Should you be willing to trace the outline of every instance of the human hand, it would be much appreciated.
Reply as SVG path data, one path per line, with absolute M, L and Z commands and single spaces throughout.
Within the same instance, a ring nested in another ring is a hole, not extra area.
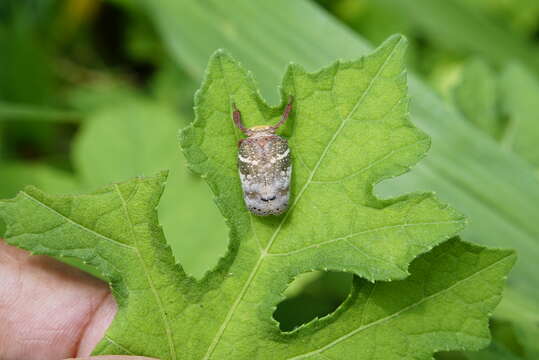
M 32 256 L 26 251 L 7 245 L 0 238 L 0 360 L 54 360 L 70 358 L 81 360 L 149 360 L 149 358 L 125 356 L 111 356 L 87 357 L 102 337 L 110 324 L 116 312 L 116 304 L 106 284 L 77 269 L 45 256 Z

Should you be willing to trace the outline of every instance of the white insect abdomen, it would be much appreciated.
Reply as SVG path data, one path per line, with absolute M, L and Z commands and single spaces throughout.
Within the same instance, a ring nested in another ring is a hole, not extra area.
M 290 150 L 285 139 L 272 133 L 265 133 L 262 129 L 241 142 L 238 155 L 239 163 L 239 173 L 243 191 L 245 204 L 250 211 L 258 216 L 279 215 L 287 210 L 289 202 L 291 171 Z
M 276 130 L 285 123 L 292 109 L 293 96 L 289 96 L 288 104 L 286 105 L 280 121 L 275 126 L 259 126 L 247 128 L 242 124 L 240 111 L 233 102 L 233 110 L 232 117 L 236 126 L 248 137 L 240 140 L 238 157 L 239 163 L 239 174 L 246 206 L 252 213 L 260 216 L 273 215 L 279 215 L 288 209 L 290 193 L 290 182 L 292 169 L 288 144 L 285 139 L 275 134 Z

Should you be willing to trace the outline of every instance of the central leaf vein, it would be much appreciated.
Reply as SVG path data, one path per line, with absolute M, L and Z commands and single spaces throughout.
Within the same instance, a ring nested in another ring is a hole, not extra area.
M 171 359 L 177 359 L 173 336 L 169 320 L 166 312 L 161 298 L 155 286 L 152 278 L 145 262 L 138 248 L 136 246 L 134 249 L 139 260 L 142 265 L 144 273 L 146 277 L 152 293 L 156 300 L 162 319 L 170 349 Z M 117 184 L 115 184 L 114 187 L 122 203 L 123 208 L 127 219 L 128 220 L 133 241 L 138 242 L 138 237 L 134 230 L 134 226 L 132 222 L 127 203 L 122 194 Z
M 223 335 L 235 312 L 242 300 L 255 277 L 264 259 L 268 254 L 274 242 L 281 230 L 289 215 L 302 197 L 306 190 L 312 182 L 315 175 L 320 166 L 325 159 L 329 150 L 353 115 L 369 94 L 373 86 L 379 78 L 396 51 L 399 44 L 396 44 L 369 83 L 367 87 L 347 116 L 341 122 L 341 124 L 323 150 L 315 166 L 312 170 L 306 182 L 296 197 L 294 201 L 272 235 L 266 247 L 261 254 L 253 268 L 240 292 L 228 312 L 222 324 L 213 339 L 203 359 L 208 360 L 211 356 L 217 346 L 219 341 Z M 225 78 L 225 73 L 221 62 L 219 62 L 223 76 Z M 230 91 L 226 88 L 230 102 Z M 224 82 L 226 87 L 226 78 Z

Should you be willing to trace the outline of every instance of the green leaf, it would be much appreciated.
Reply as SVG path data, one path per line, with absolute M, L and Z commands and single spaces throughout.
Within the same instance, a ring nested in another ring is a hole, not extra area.
M 467 0 L 417 0 L 412 2 L 405 0 L 382 0 L 389 11 L 398 14 L 414 24 L 416 28 L 420 32 L 422 37 L 429 39 L 437 47 L 443 47 L 461 54 L 469 54 L 480 55 L 495 65 L 503 66 L 514 61 L 516 58 L 531 71 L 537 75 L 539 74 L 539 49 L 536 44 L 526 38 L 499 25 L 496 21 L 477 9 Z M 519 6 L 521 12 L 523 6 Z
M 193 98 L 192 94 L 195 92 L 198 86 L 198 82 L 195 82 L 192 77 L 187 76 L 183 69 L 177 66 L 173 59 L 167 58 L 159 68 L 152 78 L 150 86 L 154 97 L 163 103 L 178 109 L 185 114 L 192 115 Z M 187 121 L 184 126 L 188 124 Z
M 271 308 L 278 300 L 278 293 L 274 293 L 276 285 L 283 289 L 294 273 L 271 272 L 243 292 L 242 310 L 229 319 L 226 305 L 231 303 L 230 292 L 241 280 L 242 268 L 246 264 L 234 248 L 217 272 L 197 283 L 187 277 L 174 261 L 158 224 L 155 210 L 165 179 L 165 174 L 150 178 L 141 178 L 110 186 L 90 195 L 68 196 L 51 196 L 31 187 L 20 193 L 15 200 L 0 202 L 0 213 L 9 226 L 7 241 L 11 244 L 42 254 L 76 257 L 97 268 L 110 283 L 119 306 L 115 320 L 94 354 L 139 354 L 167 359 L 202 358 L 208 348 L 218 344 L 211 357 L 232 359 L 253 358 L 342 358 L 370 356 L 387 359 L 429 359 L 434 351 L 444 349 L 478 349 L 489 342 L 487 316 L 499 301 L 504 279 L 515 259 L 511 251 L 489 250 L 454 240 L 449 241 L 416 260 L 410 268 L 411 275 L 407 280 L 374 284 L 355 278 L 353 292 L 334 316 L 309 324 L 289 335 L 281 334 L 271 316 Z M 226 329 L 216 343 L 214 335 Z M 231 323 L 223 330 L 223 322 L 226 318 Z M 298 264 L 289 263 L 290 268 L 301 268 Z
M 516 327 L 515 332 L 518 338 L 518 341 L 522 344 L 525 349 L 525 358 L 531 360 L 539 358 L 539 345 L 537 341 L 537 338 L 539 334 L 539 331 L 537 323 L 537 318 L 534 313 L 533 315 L 526 314 L 526 311 L 522 311 L 519 309 L 515 309 L 515 316 L 517 320 L 518 327 Z
M 232 100 L 243 111 L 245 123 L 249 126 L 276 122 L 282 109 L 268 107 L 258 95 L 254 82 L 236 62 L 223 52 L 216 53 L 209 64 L 205 81 L 195 100 L 196 121 L 182 133 L 182 146 L 193 170 L 206 178 L 217 197 L 216 201 L 231 226 L 232 249 L 241 238 L 241 245 L 230 271 L 235 277 L 226 280 L 222 288 L 226 302 L 219 298 L 226 315 L 206 355 L 224 356 L 219 343 L 230 343 L 229 333 L 247 336 L 246 331 L 260 327 L 255 322 L 244 325 L 235 320 L 239 313 L 249 312 L 251 304 L 262 302 L 268 308 L 256 310 L 267 319 L 271 319 L 271 307 L 278 299 L 269 302 L 259 295 L 271 287 L 276 294 L 287 283 L 287 278 L 311 270 L 333 270 L 350 271 L 372 280 L 406 277 L 408 263 L 416 256 L 457 231 L 462 223 L 460 215 L 440 204 L 430 195 L 409 196 L 393 200 L 381 201 L 371 196 L 372 184 L 385 177 L 398 175 L 421 157 L 429 144 L 424 134 L 413 128 L 406 118 L 407 102 L 403 63 L 405 41 L 395 36 L 371 56 L 352 62 L 340 62 L 315 74 L 308 74 L 300 66 L 290 66 L 283 82 L 283 95 L 292 94 L 296 99 L 293 121 L 288 128 L 295 167 L 292 186 L 292 203 L 287 214 L 276 218 L 260 218 L 249 214 L 244 208 L 237 172 L 237 141 L 241 139 L 230 118 Z M 272 273 L 281 275 L 279 280 L 269 286 Z M 381 236 L 385 243 L 372 243 Z
M 513 64 L 507 66 L 501 74 L 494 74 L 484 62 L 475 61 L 465 66 L 462 83 L 456 92 L 457 103 L 463 113 L 485 131 L 496 137 L 503 147 L 512 151 L 526 160 L 537 169 L 539 165 L 539 152 L 536 145 L 536 141 L 539 136 L 539 127 L 536 120 L 536 114 L 539 109 L 536 99 L 539 95 L 539 84 L 531 73 L 521 65 Z M 512 285 L 521 289 L 516 292 L 510 291 L 506 299 L 511 299 L 501 306 L 500 316 L 507 320 L 515 321 L 518 325 L 517 331 L 521 342 L 525 346 L 528 358 L 533 359 L 539 357 L 539 346 L 535 340 L 539 336 L 537 303 L 522 294 L 526 293 L 530 294 L 536 290 L 528 286 L 528 282 L 536 280 L 536 273 L 532 265 L 525 268 L 523 264 L 519 272 L 518 284 Z M 500 122 L 502 112 L 508 120 L 502 129 Z M 536 251 L 537 246 L 530 244 L 526 251 Z
M 138 96 L 125 94 L 113 105 L 104 105 L 91 94 L 89 98 L 81 96 L 80 101 L 84 103 L 90 100 L 101 104 L 100 109 L 86 119 L 74 144 L 73 159 L 79 174 L 86 188 L 94 189 L 114 181 L 121 181 L 137 176 L 152 174 L 165 169 L 170 169 L 168 184 L 159 206 L 159 219 L 176 259 L 180 261 L 188 273 L 200 278 L 225 252 L 226 228 L 221 216 L 212 201 L 212 197 L 206 185 L 200 180 L 189 174 L 177 143 L 177 132 L 185 121 L 169 108 L 147 99 Z
M 493 339 L 488 347 L 479 351 L 459 352 L 444 352 L 438 353 L 435 357 L 436 360 L 504 360 L 522 360 L 523 358 L 516 355 L 507 350 L 504 346 L 499 344 Z
M 535 169 L 504 149 L 489 136 L 472 125 L 453 107 L 446 104 L 415 76 L 410 75 L 411 114 L 414 122 L 432 137 L 432 147 L 427 158 L 406 175 L 380 184 L 375 189 L 386 197 L 408 191 L 435 190 L 439 196 L 464 212 L 471 221 L 465 231 L 466 238 L 485 245 L 516 248 L 520 257 L 497 315 L 534 323 L 539 322 L 539 276 L 535 264 L 539 256 L 539 223 L 532 214 L 539 214 L 539 186 Z M 276 103 L 277 95 L 275 88 L 286 65 L 292 60 L 304 65 L 310 70 L 325 66 L 336 58 L 351 59 L 367 53 L 371 47 L 363 38 L 349 30 L 318 7 L 308 1 L 275 0 L 270 3 L 245 0 L 235 0 L 233 5 L 217 0 L 209 0 L 202 2 L 164 0 L 144 2 L 172 56 L 195 78 L 202 79 L 207 58 L 218 48 L 225 48 L 233 53 L 255 76 L 265 97 Z M 495 36 L 488 35 L 484 39 L 472 18 L 465 21 L 475 29 L 458 40 L 477 47 L 490 47 Z M 493 63 L 503 63 L 521 51 L 507 51 L 512 46 L 521 46 L 504 37 L 501 53 L 492 53 L 498 60 Z M 434 25 L 443 24 L 444 11 L 439 11 L 440 17 Z M 477 41 L 468 41 L 468 35 L 482 37 Z M 428 13 L 422 21 L 430 21 Z M 411 1 L 409 8 L 418 8 Z M 445 32 L 452 27 L 441 27 Z M 450 18 L 458 20 L 458 15 Z
M 467 6 L 475 8 L 487 14 L 491 19 L 495 20 L 506 28 L 514 33 L 530 36 L 537 30 L 537 22 L 536 20 L 539 15 L 539 3 L 534 0 L 513 0 L 509 1 L 501 0 L 477 0 L 473 1 L 461 0 L 457 0 Z
M 28 185 L 34 185 L 44 189 L 49 192 L 56 194 L 67 193 L 75 193 L 79 188 L 79 184 L 73 175 L 67 172 L 42 164 L 35 164 L 20 162 L 0 162 L 0 198 L 7 198 L 15 196 L 20 189 Z
M 294 157 L 294 177 L 291 208 L 281 217 L 265 218 L 251 216 L 242 203 L 235 158 L 237 135 L 230 117 L 230 101 L 234 98 L 249 124 L 275 122 L 281 109 L 269 107 L 259 98 L 252 80 L 234 60 L 220 51 L 210 61 L 206 80 L 196 98 L 196 120 L 182 135 L 183 147 L 193 169 L 206 177 L 231 230 L 229 252 L 216 269 L 199 282 L 189 278 L 175 262 L 158 223 L 156 209 L 166 178 L 165 174 L 110 185 L 90 195 L 50 196 L 30 186 L 13 200 L 0 202 L 0 214 L 8 225 L 7 242 L 37 253 L 78 258 L 97 268 L 109 282 L 119 306 L 117 315 L 95 354 L 138 354 L 167 359 L 194 358 L 268 359 L 333 358 L 373 356 L 380 359 L 429 358 L 440 349 L 478 349 L 489 343 L 488 316 L 500 300 L 503 281 L 515 259 L 512 251 L 488 250 L 452 239 L 416 260 L 408 269 L 410 261 L 456 233 L 463 225 L 463 217 L 428 194 L 407 195 L 396 199 L 379 200 L 372 195 L 372 184 L 386 177 L 399 175 L 422 156 L 428 145 L 427 137 L 407 120 L 406 80 L 403 72 L 404 38 L 394 36 L 373 54 L 352 62 L 340 62 L 311 75 L 296 65 L 290 67 L 283 82 L 283 94 L 295 94 L 295 107 L 288 130 Z M 281 333 L 272 315 L 287 285 L 299 274 L 322 269 L 348 271 L 372 280 L 408 278 L 402 281 L 370 283 L 355 277 L 353 292 L 335 314 L 308 324 L 289 334 Z
M 461 76 L 461 81 L 454 90 L 454 96 L 456 105 L 467 119 L 471 121 L 479 128 L 497 139 L 500 135 L 501 129 L 501 122 L 498 112 L 498 86 L 497 77 L 493 70 L 483 61 L 478 58 L 465 63 Z
M 148 101 L 148 99 L 137 92 L 135 88 L 114 78 L 105 78 L 89 83 L 83 83 L 71 89 L 67 101 L 69 105 L 84 114 L 85 118 L 89 116 L 94 116 L 97 111 L 110 109 L 114 103 L 119 107 L 119 105 L 127 102 Z
M 539 136 L 539 127 L 536 123 L 536 114 L 539 109 L 536 100 L 539 95 L 539 84 L 532 74 L 522 66 L 517 64 L 512 64 L 506 67 L 500 75 L 494 73 L 485 62 L 476 59 L 466 64 L 463 70 L 461 83 L 454 89 L 456 105 L 465 116 L 477 126 L 500 141 L 503 146 L 519 155 L 535 167 L 539 169 L 539 152 L 536 145 L 536 140 Z M 501 121 L 502 113 L 508 119 L 502 128 Z
M 19 190 L 28 185 L 35 185 L 55 194 L 75 192 L 78 186 L 76 180 L 68 173 L 43 164 L 35 164 L 20 162 L 12 162 L 0 161 L 0 199 L 6 199 L 15 196 Z M 5 225 L 0 218 L 0 237 L 2 237 L 5 231 Z
M 140 98 L 132 97 L 115 104 L 107 106 L 96 112 L 86 120 L 74 145 L 73 158 L 77 171 L 87 185 L 95 188 L 109 183 L 128 179 L 135 176 L 148 175 L 168 168 L 175 157 L 175 149 L 177 149 L 177 138 L 175 134 L 181 123 L 175 114 L 168 109 L 160 107 L 149 101 Z
M 494 359 L 499 360 L 517 360 L 522 358 L 518 357 L 510 352 L 502 346 L 496 343 L 492 343 L 488 348 L 475 353 L 470 352 L 465 354 L 469 360 L 490 360 Z
M 537 115 L 539 111 L 539 104 L 537 100 L 539 96 L 539 83 L 530 72 L 521 66 L 516 64 L 512 64 L 505 69 L 501 76 L 500 82 L 501 100 L 503 109 L 508 118 L 508 125 L 503 135 L 502 142 L 504 146 L 518 154 L 531 163 L 535 168 L 539 169 L 539 152 L 537 144 L 537 140 L 539 137 L 539 124 L 537 121 Z
M 80 184 L 73 174 L 42 164 L 35 164 L 20 162 L 0 162 L 0 198 L 7 198 L 15 196 L 18 191 L 28 185 L 32 185 L 40 187 L 50 193 L 55 194 L 69 193 L 74 194 L 80 192 Z M 101 276 L 95 270 L 74 259 L 69 259 L 63 258 L 62 261 L 88 272 L 95 276 Z M 0 218 L 0 238 L 5 232 L 5 223 Z
M 539 168 L 539 151 L 536 143 L 539 136 L 539 127 L 536 114 L 539 110 L 537 99 L 539 95 L 539 84 L 532 74 L 521 65 L 513 64 L 507 66 L 500 76 L 492 74 L 485 64 L 476 62 L 467 66 L 464 72 L 464 82 L 456 92 L 461 95 L 459 104 L 461 108 L 468 116 L 474 122 L 492 135 L 499 135 L 502 146 L 516 153 L 536 168 Z M 536 340 L 539 335 L 539 329 L 537 325 L 539 318 L 535 304 L 522 296 L 523 292 L 531 293 L 527 280 L 537 277 L 534 267 L 531 263 L 526 270 L 526 275 L 519 273 L 526 279 L 519 279 L 519 285 L 524 291 L 516 292 L 510 291 L 507 298 L 512 300 L 501 307 L 501 316 L 507 320 L 514 321 L 518 324 L 517 332 L 520 340 L 526 350 L 527 358 L 534 359 L 539 357 L 539 346 Z M 502 132 L 493 114 L 494 109 L 503 111 L 508 121 Z M 536 250 L 536 244 L 531 250 Z
M 415 129 L 406 117 L 408 103 L 403 63 L 405 40 L 398 36 L 389 40 L 374 54 L 353 62 L 339 62 L 314 74 L 307 73 L 298 65 L 290 66 L 283 81 L 283 94 L 293 94 L 295 100 L 294 117 L 289 126 L 290 142 L 295 166 L 291 188 L 293 199 L 288 212 L 282 217 L 260 218 L 249 214 L 244 208 L 237 170 L 237 143 L 241 136 L 229 117 L 233 100 L 243 113 L 246 126 L 276 123 L 282 108 L 269 108 L 259 96 L 254 83 L 231 57 L 218 51 L 210 61 L 206 78 L 195 100 L 196 121 L 182 133 L 182 147 L 192 169 L 206 178 L 217 197 L 216 201 L 228 221 L 238 225 L 231 236 L 248 237 L 254 248 L 250 251 L 261 251 L 253 265 L 258 273 L 266 253 L 279 254 L 286 264 L 291 258 L 303 263 L 304 271 L 315 269 L 350 271 L 372 280 L 385 280 L 405 277 L 407 264 L 416 256 L 457 233 L 463 227 L 463 218 L 455 211 L 440 203 L 430 194 L 410 195 L 395 199 L 382 201 L 372 196 L 372 186 L 383 179 L 401 174 L 422 157 L 430 144 L 426 135 Z M 384 236 L 386 241 L 373 246 L 372 240 Z M 341 252 L 350 252 L 350 258 L 343 263 Z
M 0 24 L 0 48 L 2 52 L 0 59 L 0 101 L 42 105 L 50 102 L 56 86 L 56 82 L 53 76 L 53 67 L 52 58 L 48 45 L 50 37 L 38 35 L 46 33 L 38 26 L 38 20 L 33 17 L 37 12 L 31 15 L 31 11 L 26 12 L 23 6 L 16 6 L 15 2 L 2 11 L 5 18 Z M 52 8 L 50 3 L 44 5 L 52 13 Z

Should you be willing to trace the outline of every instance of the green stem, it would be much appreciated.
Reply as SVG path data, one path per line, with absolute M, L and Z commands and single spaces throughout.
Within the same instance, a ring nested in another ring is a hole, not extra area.
M 57 109 L 30 104 L 12 103 L 0 101 L 0 121 L 9 121 L 16 120 L 31 121 L 48 122 L 71 123 L 76 123 L 80 122 L 82 118 L 82 114 L 69 110 Z

